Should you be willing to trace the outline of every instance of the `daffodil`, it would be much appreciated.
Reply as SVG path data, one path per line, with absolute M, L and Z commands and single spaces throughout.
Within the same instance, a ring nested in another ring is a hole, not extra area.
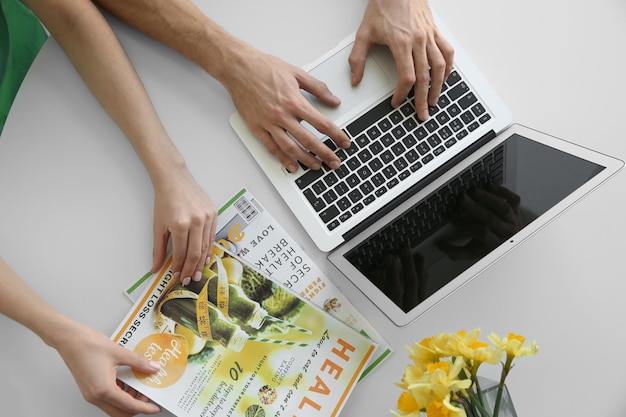
M 440 355 L 430 346 L 430 342 L 433 338 L 426 338 L 419 342 L 420 343 L 415 343 L 411 346 L 407 348 L 409 355 L 415 365 L 420 368 L 425 370 L 427 365 L 428 364 L 439 360 Z
M 509 333 L 507 337 L 502 338 L 495 333 L 491 333 L 488 337 L 495 347 L 499 348 L 505 351 L 508 357 L 534 356 L 538 351 L 538 347 L 534 341 L 530 343 L 524 344 L 525 340 L 523 336 L 512 333 Z
M 434 400 L 441 401 L 452 392 L 456 392 L 471 387 L 471 379 L 460 379 L 459 374 L 464 365 L 463 359 L 459 357 L 451 365 L 446 361 L 441 361 L 428 365 L 428 379 L 423 378 L 415 383 L 411 384 L 407 387 L 415 398 L 418 403 L 423 404 L 427 404 Z
M 421 417 L 425 412 L 427 417 L 466 417 L 466 411 L 471 409 L 473 415 L 498 417 L 506 377 L 513 366 L 513 359 L 523 356 L 533 356 L 539 351 L 535 342 L 527 343 L 523 336 L 512 333 L 503 338 L 493 333 L 488 336 L 490 344 L 480 340 L 480 329 L 475 329 L 468 332 L 461 330 L 455 333 L 440 333 L 432 337 L 423 339 L 407 348 L 413 363 L 406 366 L 402 380 L 395 384 L 403 390 L 398 400 L 397 411 L 391 410 L 396 417 Z M 505 353 L 507 358 L 502 362 L 502 370 L 493 410 L 486 410 L 478 382 L 477 371 L 482 363 L 497 364 Z
M 421 408 L 414 398 L 408 391 L 403 391 L 398 399 L 397 406 L 397 412 L 393 410 L 392 411 L 393 414 L 398 417 L 421 417 Z
M 401 382 L 395 384 L 405 390 L 411 385 L 415 384 L 424 379 L 429 377 L 425 373 L 424 369 L 420 367 L 413 365 L 407 365 L 405 368 L 404 374 Z
M 441 401 L 431 401 L 426 408 L 426 417 L 466 417 L 466 413 L 464 409 L 456 406 L 451 403 L 450 398 L 450 394 Z

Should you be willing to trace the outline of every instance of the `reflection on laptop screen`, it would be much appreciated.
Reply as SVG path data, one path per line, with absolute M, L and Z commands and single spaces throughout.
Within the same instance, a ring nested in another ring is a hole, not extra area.
M 513 134 L 481 159 L 383 227 L 345 254 L 346 259 L 405 312 L 410 311 L 517 232 L 533 221 L 604 169 L 599 165 L 529 139 L 517 134 Z

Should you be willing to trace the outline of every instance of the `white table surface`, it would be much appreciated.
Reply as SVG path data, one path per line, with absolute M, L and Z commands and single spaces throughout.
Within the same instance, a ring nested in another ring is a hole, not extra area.
M 389 416 L 400 391 L 392 383 L 400 379 L 408 358 L 403 346 L 439 332 L 480 327 L 484 333 L 514 331 L 537 341 L 541 349 L 537 357 L 520 360 L 507 381 L 519 416 L 624 416 L 623 352 L 626 345 L 626 273 L 624 247 L 626 174 L 621 172 L 409 327 L 397 328 L 320 254 L 227 124 L 234 108 L 224 88 L 202 71 L 167 48 L 114 20 L 116 31 L 139 72 L 167 128 L 196 177 L 218 206 L 243 186 L 248 187 L 311 255 L 396 350 L 383 365 L 358 385 L 341 415 L 345 417 Z M 143 167 L 127 141 L 89 93 L 53 39 L 48 41 L 36 60 L 16 100 L 0 141 L 0 253 L 21 277 L 58 309 L 110 335 L 131 306 L 122 290 L 151 267 L 153 191 Z M 626 160 L 624 123 L 626 83 L 620 76 L 626 64 L 626 2 L 617 0 L 530 0 L 522 2 L 495 0 L 456 1 L 432 0 L 432 4 L 510 108 L 517 122 Z M 366 0 L 324 0 L 301 2 L 285 0 L 211 2 L 196 0 L 202 9 L 225 28 L 261 49 L 299 66 L 311 62 L 358 27 Z M 96 416 L 102 413 L 84 401 L 58 354 L 25 329 L 0 316 L 0 414 L 10 416 Z M 496 375 L 495 367 L 486 373 Z

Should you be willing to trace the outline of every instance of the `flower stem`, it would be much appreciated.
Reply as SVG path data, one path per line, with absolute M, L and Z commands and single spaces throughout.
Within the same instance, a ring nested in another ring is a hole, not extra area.
M 501 376 L 499 382 L 497 394 L 494 408 L 493 417 L 498 417 L 501 405 L 502 395 L 504 390 L 505 382 L 507 376 L 509 372 L 512 367 L 512 362 L 515 356 L 511 355 L 507 355 L 506 361 L 502 368 Z

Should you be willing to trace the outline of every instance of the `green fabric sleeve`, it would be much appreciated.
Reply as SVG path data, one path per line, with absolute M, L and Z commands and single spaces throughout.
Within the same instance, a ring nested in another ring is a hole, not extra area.
M 47 34 L 34 14 L 19 0 L 0 0 L 0 133 L 1 133 L 10 109 L 21 84 L 32 62 L 47 38 Z

